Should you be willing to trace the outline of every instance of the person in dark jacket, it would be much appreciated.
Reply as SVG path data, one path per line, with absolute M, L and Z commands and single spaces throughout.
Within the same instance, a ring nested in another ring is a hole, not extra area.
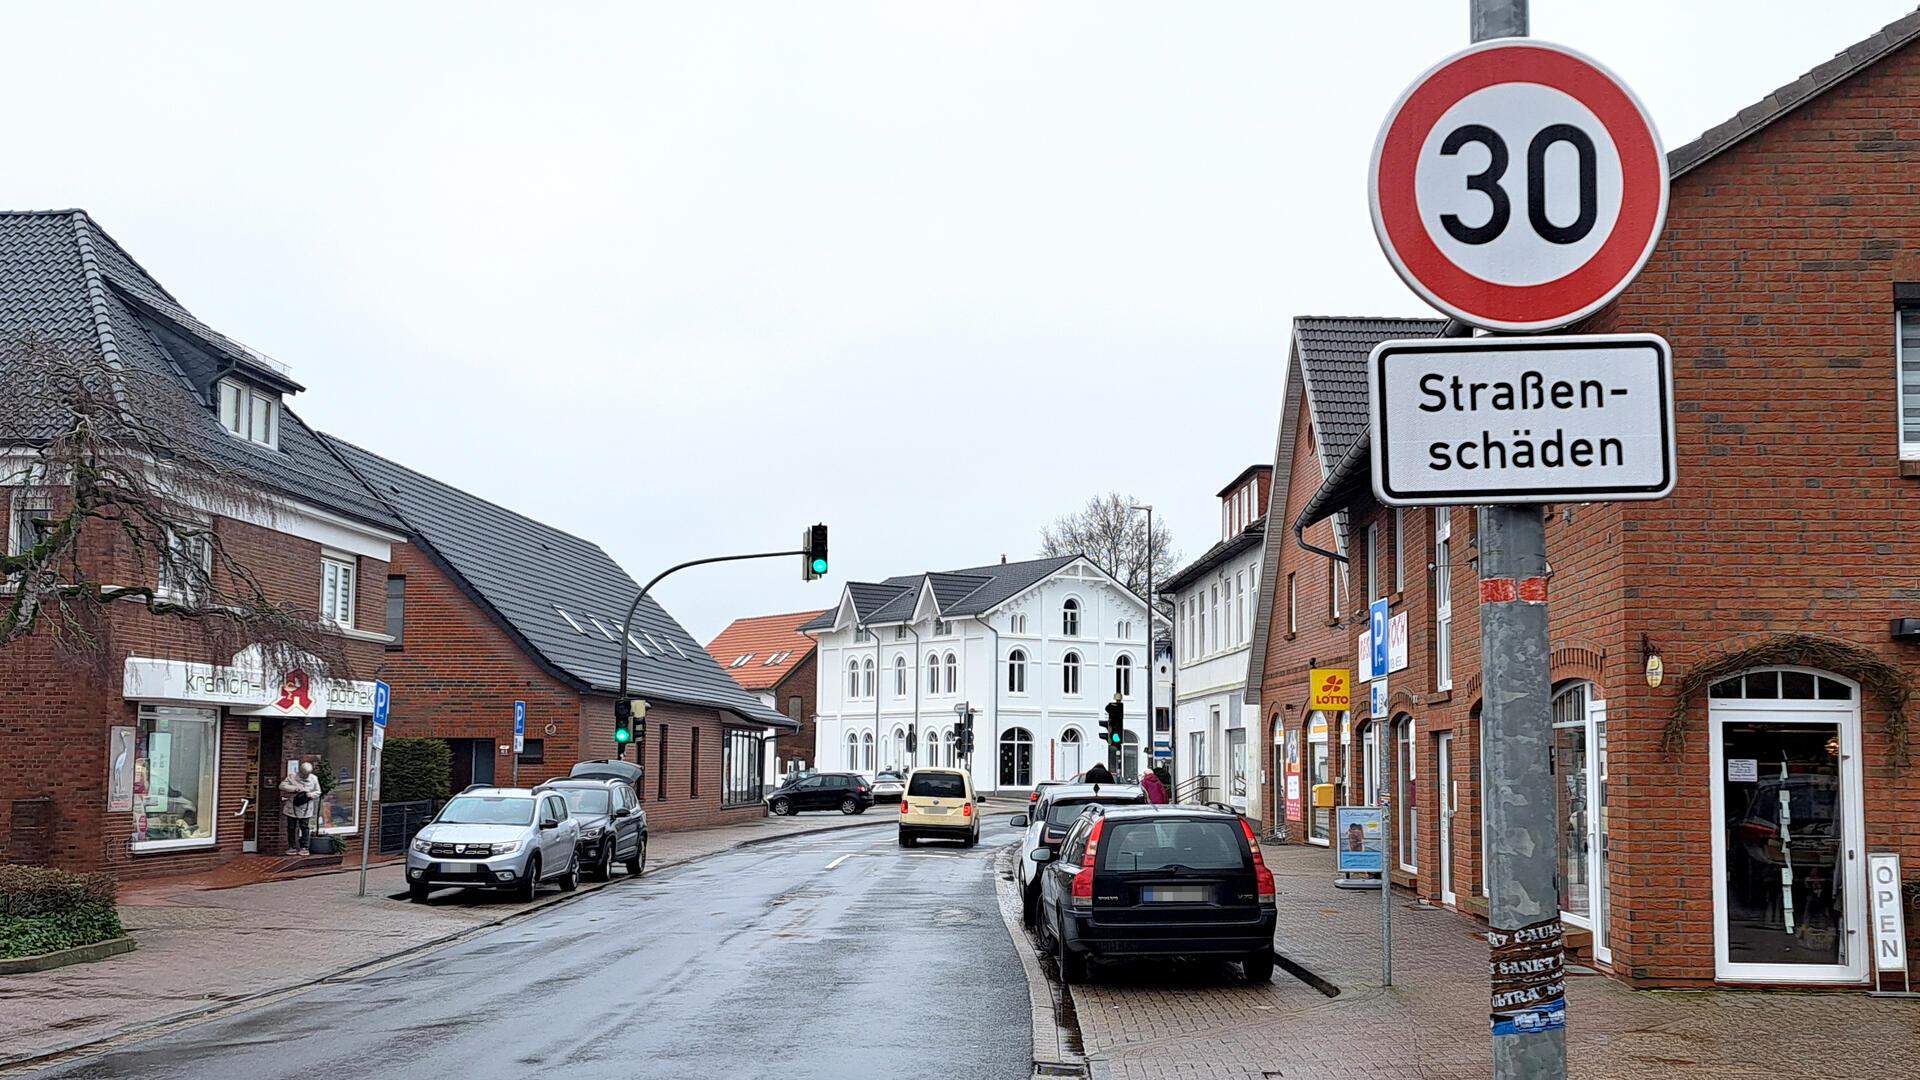
M 1090 768 L 1086 770 L 1083 776 L 1083 782 L 1090 784 L 1114 784 L 1114 776 L 1103 763 L 1097 763 Z

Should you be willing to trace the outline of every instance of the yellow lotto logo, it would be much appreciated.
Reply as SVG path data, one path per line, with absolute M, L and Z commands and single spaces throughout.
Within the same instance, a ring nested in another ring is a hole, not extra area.
M 1315 668 L 1310 671 L 1310 696 L 1309 709 L 1335 711 L 1346 711 L 1350 708 L 1352 678 L 1350 669 L 1321 669 Z

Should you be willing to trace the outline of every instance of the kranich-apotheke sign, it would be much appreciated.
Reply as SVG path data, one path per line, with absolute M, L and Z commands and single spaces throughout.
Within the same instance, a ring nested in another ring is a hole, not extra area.
M 1653 334 L 1405 340 L 1382 342 L 1369 359 L 1372 477 L 1376 497 L 1386 506 L 1662 499 L 1672 491 L 1676 476 L 1671 367 L 1667 342 Z

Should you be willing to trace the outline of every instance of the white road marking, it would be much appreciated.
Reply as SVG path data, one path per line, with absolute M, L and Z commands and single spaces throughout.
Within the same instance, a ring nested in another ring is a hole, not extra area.
M 826 869 L 831 870 L 835 868 L 847 860 L 855 856 L 858 852 L 849 852 L 839 856 L 833 860 L 827 865 Z

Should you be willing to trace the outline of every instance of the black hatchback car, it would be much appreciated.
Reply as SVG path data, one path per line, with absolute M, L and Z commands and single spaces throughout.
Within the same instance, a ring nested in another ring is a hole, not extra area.
M 579 825 L 579 839 L 576 845 L 580 867 L 586 873 L 601 880 L 610 880 L 615 864 L 624 864 L 630 876 L 640 876 L 644 869 L 648 836 L 646 815 L 632 786 L 622 780 L 571 778 L 547 782 L 535 791 L 557 793 L 565 800 L 570 816 Z
M 1044 846 L 1028 856 L 1042 866 L 1039 932 L 1054 950 L 1063 982 L 1083 982 L 1089 961 L 1141 957 L 1218 957 L 1240 961 L 1249 982 L 1268 983 L 1275 963 L 1276 888 L 1249 824 L 1235 813 L 1183 805 L 1106 806 L 1092 804 L 1075 823 L 1055 855 Z
M 769 812 L 777 817 L 804 811 L 837 809 L 848 815 L 863 813 L 875 804 L 872 786 L 859 773 L 815 773 L 792 781 L 769 794 L 766 799 Z

